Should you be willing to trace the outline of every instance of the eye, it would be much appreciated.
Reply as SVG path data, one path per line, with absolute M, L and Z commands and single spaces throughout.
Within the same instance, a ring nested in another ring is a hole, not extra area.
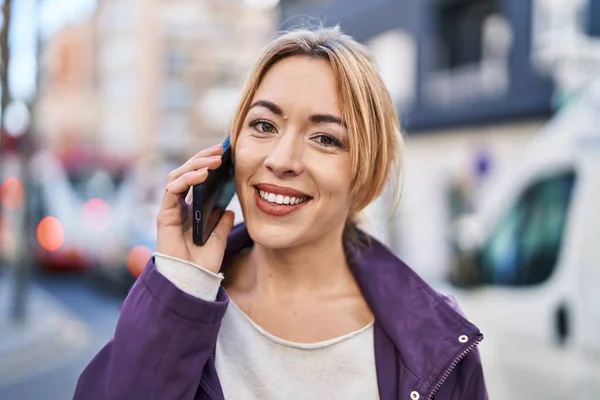
M 249 126 L 261 133 L 274 133 L 276 132 L 276 128 L 274 124 L 270 123 L 269 121 L 257 119 L 251 122 L 250 122 Z
M 313 137 L 312 140 L 325 147 L 342 147 L 342 146 L 339 140 L 338 140 L 332 136 L 324 134 L 320 134 Z

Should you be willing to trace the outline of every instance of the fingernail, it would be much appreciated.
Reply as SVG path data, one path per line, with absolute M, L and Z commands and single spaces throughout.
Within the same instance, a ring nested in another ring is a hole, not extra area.
M 222 144 L 220 143 L 218 144 L 213 146 L 209 149 L 215 149 L 221 147 Z

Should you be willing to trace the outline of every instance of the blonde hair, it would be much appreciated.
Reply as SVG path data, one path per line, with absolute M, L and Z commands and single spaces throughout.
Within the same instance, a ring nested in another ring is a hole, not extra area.
M 241 99 L 232 122 L 231 135 L 233 149 L 256 91 L 267 71 L 280 60 L 293 56 L 304 56 L 325 60 L 329 62 L 336 78 L 342 116 L 348 129 L 352 170 L 354 171 L 351 187 L 351 193 L 356 204 L 351 211 L 350 222 L 356 223 L 357 214 L 380 194 L 388 181 L 394 185 L 396 195 L 400 177 L 402 158 L 402 139 L 399 122 L 394 104 L 386 88 L 366 47 L 342 32 L 338 27 L 330 28 L 320 27 L 316 29 L 299 29 L 278 34 L 264 47 L 248 77 L 243 89 Z

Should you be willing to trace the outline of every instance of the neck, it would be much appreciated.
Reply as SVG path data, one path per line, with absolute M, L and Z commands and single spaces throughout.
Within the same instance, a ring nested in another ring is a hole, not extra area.
M 354 280 L 346 261 L 341 232 L 329 237 L 322 237 L 315 241 L 294 248 L 278 249 L 270 249 L 255 243 L 251 256 L 251 273 L 254 288 L 263 294 L 269 296 L 291 295 L 308 292 L 316 292 L 354 285 Z

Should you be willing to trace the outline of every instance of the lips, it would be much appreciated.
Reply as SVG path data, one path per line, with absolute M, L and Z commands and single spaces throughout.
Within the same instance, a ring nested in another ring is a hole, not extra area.
M 263 191 L 268 193 L 272 193 L 276 195 L 279 195 L 293 197 L 310 197 L 310 196 L 300 191 L 291 188 L 285 187 L 269 184 L 259 184 L 255 186 L 260 190 L 258 191 Z
M 268 184 L 261 184 L 256 185 L 255 198 L 259 209 L 267 214 L 274 216 L 282 216 L 290 214 L 298 210 L 308 203 L 312 198 L 312 197 L 295 189 Z

